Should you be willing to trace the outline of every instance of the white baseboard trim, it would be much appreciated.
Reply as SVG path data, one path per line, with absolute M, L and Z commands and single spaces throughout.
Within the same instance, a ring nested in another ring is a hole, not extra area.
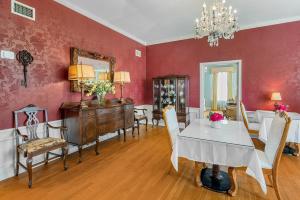
M 16 144 L 14 131 L 14 128 L 0 130 L 0 181 L 14 176 L 15 170 L 15 150 Z M 152 105 L 140 105 L 135 108 L 143 108 L 147 109 L 146 114 L 149 120 L 148 119 L 150 126 L 152 123 Z M 190 107 L 190 117 L 191 121 L 195 119 L 200 117 L 200 108 L 194 108 Z M 100 142 L 110 139 L 118 135 L 117 133 L 110 133 L 100 137 Z M 37 131 L 39 136 L 41 137 L 43 136 L 44 124 L 40 124 Z M 77 147 L 69 144 L 69 154 L 73 153 L 78 151 Z M 51 130 L 50 134 L 54 137 L 60 137 L 59 130 Z M 62 122 L 61 120 L 56 120 L 49 123 L 54 126 L 61 126 Z M 44 159 L 44 155 L 34 157 L 34 163 L 40 162 Z M 26 127 L 20 127 L 21 132 L 26 133 Z M 21 161 L 26 164 L 26 158 L 21 156 Z M 164 126 L 163 120 L 160 120 L 159 125 Z M 24 172 L 24 169 L 20 168 L 20 173 Z M 90 146 L 94 144 L 90 144 L 86 146 Z M 60 153 L 59 149 L 56 153 Z M 184 126 L 182 123 L 180 126 Z

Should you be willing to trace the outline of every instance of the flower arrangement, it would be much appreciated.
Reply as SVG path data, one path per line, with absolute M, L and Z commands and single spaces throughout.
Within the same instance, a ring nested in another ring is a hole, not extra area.
M 212 112 L 210 112 L 208 117 L 210 121 L 215 122 L 219 121 L 224 120 L 224 116 L 222 114 L 218 113 L 214 112 L 216 113 Z
M 109 80 L 103 81 L 97 80 L 99 81 L 93 81 L 85 82 L 85 85 L 88 91 L 87 96 L 90 96 L 94 94 L 96 95 L 101 105 L 104 101 L 104 98 L 106 94 L 115 94 L 115 88 L 114 84 L 110 81 Z
M 210 126 L 213 128 L 221 128 L 221 124 L 220 121 L 223 120 L 224 120 L 224 116 L 222 114 L 214 112 L 210 112 L 208 118 L 210 122 L 211 120 Z
M 283 104 L 276 104 L 275 106 L 274 104 L 275 110 L 275 111 L 280 112 L 287 111 L 288 106 L 287 106 Z

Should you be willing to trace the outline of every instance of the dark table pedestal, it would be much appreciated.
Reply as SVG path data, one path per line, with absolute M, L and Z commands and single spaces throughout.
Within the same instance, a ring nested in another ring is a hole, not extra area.
M 204 187 L 205 187 L 214 191 L 218 192 L 227 193 L 228 191 L 231 187 L 230 179 L 228 173 L 221 171 L 219 165 L 213 165 L 213 168 L 211 169 L 208 168 L 202 169 L 201 174 L 201 181 Z

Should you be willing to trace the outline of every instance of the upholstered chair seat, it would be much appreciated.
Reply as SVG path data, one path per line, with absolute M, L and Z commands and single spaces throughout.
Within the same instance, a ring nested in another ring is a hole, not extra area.
M 64 139 L 58 138 L 54 138 L 48 137 L 50 138 L 41 138 L 29 141 L 29 142 L 21 144 L 19 147 L 20 150 L 27 154 L 34 154 L 35 152 L 43 150 L 47 148 L 59 146 L 63 145 L 66 141 Z

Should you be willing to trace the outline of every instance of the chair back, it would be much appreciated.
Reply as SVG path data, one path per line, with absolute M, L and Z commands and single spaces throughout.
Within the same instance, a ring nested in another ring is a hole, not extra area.
M 163 118 L 165 122 L 169 135 L 171 148 L 173 149 L 173 147 L 176 142 L 176 137 L 179 132 L 180 132 L 178 123 L 177 119 L 177 115 L 174 107 L 172 106 L 168 106 L 163 109 Z
M 291 121 L 290 117 L 284 112 L 279 112 L 281 113 L 276 113 L 275 117 L 272 122 L 270 129 L 270 133 L 268 133 L 269 136 L 266 143 L 265 148 L 265 152 L 266 156 L 270 162 L 271 162 L 273 167 L 277 167 L 281 158 L 282 153 L 285 145 Z
M 243 103 L 242 102 L 241 100 L 240 102 L 240 106 L 241 112 L 243 119 L 244 124 L 247 129 L 248 131 L 249 129 L 249 123 L 245 107 Z
M 44 122 L 46 125 L 48 122 L 48 120 L 47 109 L 45 109 L 37 107 L 36 106 L 31 104 L 19 110 L 15 111 L 14 110 L 14 114 L 15 128 L 18 129 L 19 127 L 24 125 L 23 123 L 21 124 L 19 120 L 20 120 L 21 114 L 25 114 L 27 118 L 26 117 L 25 124 L 29 140 L 38 139 L 37 130 L 38 127 L 40 122 L 39 123 L 38 114 L 39 112 L 43 112 Z M 46 131 L 48 137 L 48 128 Z

